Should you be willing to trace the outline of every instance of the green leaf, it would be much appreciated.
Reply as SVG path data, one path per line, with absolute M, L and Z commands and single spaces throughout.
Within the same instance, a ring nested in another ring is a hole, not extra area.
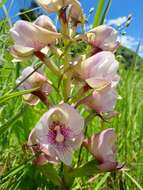
M 75 177 L 79 177 L 88 176 L 95 174 L 97 174 L 101 172 L 98 168 L 98 162 L 95 160 L 91 160 L 93 161 L 90 161 L 81 167 L 73 170 L 69 175 L 71 175 Z
M 70 189 L 70 188 L 72 185 L 74 181 L 75 177 L 74 175 L 70 175 L 72 172 L 73 170 L 74 169 L 68 166 L 64 165 L 63 168 L 63 172 L 64 176 L 63 177 L 64 185 L 66 188 L 64 189 Z
M 143 190 L 143 186 L 142 188 L 141 185 L 130 175 L 128 174 L 130 173 L 125 172 L 124 173 L 132 182 L 133 183 L 134 183 L 139 190 Z
M 25 106 L 24 106 L 17 112 L 19 113 L 16 113 L 13 117 L 8 120 L 10 121 L 8 121 L 2 125 L 0 127 L 0 137 L 8 128 L 9 130 L 9 127 L 15 123 L 19 117 L 21 117 L 23 112 L 25 111 L 27 107 Z
M 23 94 L 28 94 L 36 90 L 38 88 L 32 88 L 34 89 L 20 91 L 18 92 L 16 92 L 4 95 L 1 97 L 0 98 L 0 105 L 15 97 L 25 95 Z
M 99 1 L 96 12 L 94 19 L 93 26 L 93 28 L 99 25 L 101 17 L 103 10 L 105 2 L 105 0 L 99 0 Z
M 106 181 L 110 174 L 109 172 L 105 174 L 101 179 L 96 186 L 94 190 L 100 190 L 103 185 Z
M 1 177 L 2 182 L 6 180 L 11 177 L 15 176 L 16 174 L 20 172 L 26 167 L 28 166 L 24 163 L 25 164 L 22 164 L 10 170 L 8 173 Z
M 62 181 L 57 172 L 53 166 L 52 164 L 46 164 L 48 165 L 40 166 L 40 170 L 42 171 L 44 175 L 48 177 L 48 179 L 52 181 L 53 183 L 54 184 L 58 186 L 62 186 Z

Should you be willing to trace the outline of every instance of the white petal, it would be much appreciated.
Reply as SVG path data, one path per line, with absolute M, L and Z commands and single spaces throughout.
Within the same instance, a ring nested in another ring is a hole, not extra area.
M 113 150 L 115 145 L 116 136 L 115 135 L 115 130 L 112 128 L 108 128 L 110 129 L 107 129 L 101 132 L 99 136 L 98 146 L 97 148 L 99 153 L 100 151 L 100 155 L 102 155 L 102 159 L 105 160 L 114 161 L 114 154 Z
M 56 152 L 59 158 L 63 163 L 67 165 L 71 165 L 72 159 L 72 153 L 70 149 L 66 148 L 62 150 L 55 149 Z
M 35 24 L 43 28 L 47 29 L 51 31 L 56 32 L 56 28 L 53 23 L 51 19 L 46 15 L 42 15 L 38 17 L 34 22 L 34 24 Z

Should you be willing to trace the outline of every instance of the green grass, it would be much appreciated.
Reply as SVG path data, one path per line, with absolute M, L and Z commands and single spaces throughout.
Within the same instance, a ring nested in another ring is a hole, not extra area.
M 8 94 L 15 86 L 15 80 L 20 74 L 21 70 L 32 63 L 37 65 L 38 61 L 34 59 L 24 63 L 12 63 L 12 58 L 9 53 L 8 49 L 12 43 L 8 33 L 9 28 L 6 21 L 1 21 L 0 24 L 1 27 L 0 34 L 0 101 L 5 100 L 0 103 L 0 182 L 0 190 L 46 190 L 57 189 L 59 188 L 54 186 L 48 177 L 49 166 L 39 167 L 32 165 L 32 160 L 33 158 L 31 152 L 27 149 L 26 144 L 29 134 L 31 130 L 42 115 L 48 109 L 41 103 L 34 107 L 30 107 L 24 103 L 19 92 L 16 95 L 17 90 L 8 96 Z M 118 100 L 116 109 L 119 113 L 118 116 L 106 123 L 101 121 L 99 118 L 95 118 L 89 123 L 87 136 L 89 136 L 94 132 L 100 131 L 104 128 L 111 127 L 115 128 L 117 133 L 117 158 L 121 163 L 125 163 L 128 169 L 129 170 L 125 171 L 98 174 L 89 178 L 84 177 L 82 178 L 76 178 L 73 187 L 74 190 L 84 189 L 99 190 L 143 190 L 143 110 L 143 64 L 139 65 L 143 60 L 134 53 L 132 53 L 123 48 L 124 52 L 122 59 L 120 58 L 121 63 L 119 71 L 121 78 L 118 90 L 122 99 Z M 84 149 L 82 152 L 82 163 L 91 159 L 91 156 Z M 55 92 L 50 98 L 56 103 L 60 101 Z M 45 66 L 43 68 L 49 76 L 51 74 Z M 74 164 L 77 160 L 78 151 L 73 159 Z M 129 65 L 127 56 L 131 59 Z M 56 78 L 50 77 L 56 83 Z M 119 54 L 120 56 L 121 50 L 117 54 L 117 59 Z

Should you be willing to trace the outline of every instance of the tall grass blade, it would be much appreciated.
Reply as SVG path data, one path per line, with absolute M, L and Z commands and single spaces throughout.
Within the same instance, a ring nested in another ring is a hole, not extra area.
M 1 97 L 0 98 L 0 106 L 3 102 L 4 103 L 13 98 L 19 96 L 30 93 L 33 91 L 34 91 L 38 88 L 32 88 L 34 89 L 19 91 L 21 92 L 16 92 L 9 94 L 4 95 Z
M 106 6 L 100 21 L 100 25 L 102 25 L 103 24 L 108 13 L 112 2 L 112 0 L 109 0 Z
M 100 190 L 102 186 L 105 182 L 110 174 L 111 173 L 106 173 L 101 179 L 96 186 L 94 190 Z
M 12 27 L 12 22 L 10 17 L 9 16 L 8 10 L 7 9 L 5 5 L 2 6 L 2 7 L 5 15 L 10 27 Z
M 94 19 L 93 26 L 93 28 L 99 25 L 101 16 L 102 14 L 105 2 L 105 0 L 99 0 L 99 1 L 96 12 Z
M 124 172 L 127 177 L 134 183 L 139 190 L 143 190 L 143 186 L 142 188 L 139 183 L 130 175 L 126 172 Z

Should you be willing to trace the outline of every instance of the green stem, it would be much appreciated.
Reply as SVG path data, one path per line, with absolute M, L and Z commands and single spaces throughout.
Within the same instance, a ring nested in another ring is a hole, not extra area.
M 64 88 L 65 86 L 64 91 L 64 101 L 67 102 L 69 98 L 71 90 L 71 80 L 72 74 L 71 73 L 67 73 L 66 78 L 64 84 Z
M 65 190 L 70 190 L 74 181 L 74 177 L 70 175 L 69 175 L 73 170 L 74 169 L 68 166 L 64 165 L 63 166 L 63 176 L 62 181 L 63 179 L 63 185 Z
M 81 87 L 78 92 L 77 92 L 75 96 L 74 96 L 70 99 L 70 103 L 75 103 L 79 100 L 79 96 L 81 99 L 81 95 L 82 97 L 84 92 L 83 87 Z
M 48 59 L 46 59 L 46 61 L 44 63 L 54 74 L 60 77 L 61 75 L 60 70 L 57 66 L 57 65 L 53 63 L 53 62 Z
M 76 103 L 74 107 L 76 108 L 83 103 L 85 102 L 83 101 L 87 99 L 86 98 L 90 97 L 92 95 L 93 91 L 94 90 L 90 90 L 90 92 L 83 98 L 79 99 L 77 103 Z
M 86 163 L 86 164 L 81 167 L 77 168 L 70 172 L 69 176 L 72 175 L 70 176 L 79 177 L 88 176 L 93 175 L 97 173 L 100 173 L 101 172 L 98 168 L 99 163 L 95 160 L 92 160 Z
M 58 65 L 55 64 L 51 61 L 49 59 L 46 55 L 39 51 L 35 52 L 34 51 L 35 56 L 39 58 L 52 72 L 58 76 L 62 76 L 61 75 L 60 69 L 56 66 Z

